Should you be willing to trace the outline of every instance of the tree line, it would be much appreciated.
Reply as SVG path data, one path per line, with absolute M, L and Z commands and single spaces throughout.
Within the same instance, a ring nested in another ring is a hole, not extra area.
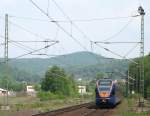
M 144 57 L 144 97 L 146 98 L 150 97 L 150 55 L 148 55 Z M 131 76 L 136 80 L 131 82 L 132 84 L 130 86 L 130 90 L 134 89 L 138 94 L 140 90 L 140 85 L 139 87 L 140 82 L 139 79 L 140 81 L 139 65 L 137 65 L 133 63 L 132 62 L 129 66 L 129 72 L 130 76 Z M 135 60 L 138 64 L 139 62 L 140 64 L 141 60 L 140 58 L 136 58 Z

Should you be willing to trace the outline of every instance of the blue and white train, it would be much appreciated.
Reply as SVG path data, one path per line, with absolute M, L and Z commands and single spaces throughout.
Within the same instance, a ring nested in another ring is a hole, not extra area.
M 105 78 L 103 79 L 101 79 L 96 82 L 96 87 L 95 91 L 96 95 L 96 105 L 101 107 L 105 106 L 112 107 L 116 106 L 119 102 L 120 104 L 120 100 L 118 92 L 119 92 L 117 88 L 117 86 L 116 82 L 111 79 Z

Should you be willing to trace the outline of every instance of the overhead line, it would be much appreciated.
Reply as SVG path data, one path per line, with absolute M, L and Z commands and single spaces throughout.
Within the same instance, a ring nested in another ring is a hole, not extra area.
M 50 40 L 38 41 L 19 41 L 21 40 L 17 41 L 12 40 L 8 42 L 17 42 L 21 43 L 19 42 L 23 43 L 27 43 L 40 42 L 59 42 L 54 40 Z
M 32 51 L 21 55 L 16 57 L 12 59 L 8 59 L 7 61 L 10 61 L 15 60 L 19 58 L 23 57 L 27 55 L 30 55 L 31 54 L 42 50 L 48 48 L 57 43 L 58 42 L 54 43 L 53 43 L 42 48 L 35 50 Z M 0 62 L 1 63 L 6 63 L 4 62 Z
M 124 42 L 126 41 L 118 42 L 108 42 L 98 41 L 94 41 L 94 43 L 98 43 L 107 44 L 128 44 L 132 43 L 130 44 L 135 43 L 142 43 L 140 42 Z
M 72 23 L 72 21 L 68 15 L 66 15 L 66 14 L 63 10 L 57 3 L 55 0 L 52 0 L 57 7 L 69 21 L 82 33 L 91 43 L 91 41 L 86 35 L 85 33 L 84 35 L 84 32 L 80 30 L 78 26 L 74 23 Z M 131 21 L 132 23 L 132 19 L 130 19 L 128 23 L 117 33 L 111 37 L 112 38 L 113 37 L 114 37 L 121 33 L 130 23 Z M 114 54 L 120 57 L 127 59 L 126 57 L 122 57 L 121 55 L 115 53 L 115 52 L 109 50 L 109 49 L 102 47 L 107 51 L 109 51 Z M 129 60 L 135 63 L 136 63 L 136 62 L 129 59 L 127 60 Z M 136 16 L 132 16 L 132 17 L 136 17 L 140 15 L 134 15 Z M 108 39 L 107 37 L 107 40 L 110 39 L 109 37 Z M 119 17 L 122 18 L 124 17 Z M 127 18 L 127 17 L 126 16 L 126 18 Z M 129 17 L 128 16 L 128 18 L 129 18 Z
M 70 37 L 74 37 L 72 36 L 73 35 L 67 32 L 66 32 L 66 30 L 64 30 L 58 23 L 57 21 L 53 20 L 53 18 L 47 15 L 43 9 L 40 8 L 38 5 L 31 0 L 30 1 L 35 7 L 38 8 L 42 13 L 45 14 L 50 20 L 54 21 L 54 22 L 60 29 L 63 30 L 67 35 L 69 35 Z M 128 24 L 124 28 L 121 29 L 120 32 L 119 32 L 113 36 L 118 35 L 119 33 L 122 32 L 124 29 Z M 126 59 L 137 64 L 137 63 L 129 59 Z M 109 51 L 108 49 L 105 48 L 106 51 Z M 69 23 L 71 21 L 69 17 Z M 113 53 L 112 51 L 110 51 L 111 52 Z M 136 17 L 135 15 L 134 17 Z M 128 23 L 130 23 L 128 22 Z M 137 15 L 138 16 L 138 15 Z M 112 38 L 112 37 L 111 37 Z M 108 38 L 109 39 L 109 38 Z M 89 39 L 90 40 L 90 39 Z M 104 49 L 104 48 L 103 48 Z M 118 55 L 118 54 L 117 55 Z M 120 56 L 120 55 L 119 55 Z
M 9 23 L 25 31 L 26 32 L 27 32 L 39 38 L 45 39 L 49 39 L 51 38 L 44 37 L 40 35 L 29 30 L 17 24 L 10 21 L 9 22 Z
M 101 41 L 107 41 L 112 39 L 119 35 L 119 34 L 125 30 L 132 21 L 134 19 L 130 19 L 127 23 L 127 24 L 122 27 L 118 32 L 107 38 Z
M 19 44 L 20 46 L 16 45 L 17 46 L 29 52 L 34 51 L 34 49 L 28 46 L 26 46 L 20 43 L 16 42 L 15 44 Z M 31 54 L 34 55 L 39 55 L 48 56 L 46 57 L 51 58 L 51 56 L 61 56 L 59 55 L 51 55 L 40 53 L 36 54 Z M 67 64 L 65 65 L 72 66 L 70 64 L 63 62 L 57 59 L 54 60 L 58 60 L 56 61 L 60 62 L 63 64 Z M 20 47 L 23 46 L 26 48 Z M 13 44 L 14 44 L 14 43 L 13 42 Z M 27 50 L 27 48 L 28 48 L 28 49 Z M 30 49 L 30 50 L 29 51 L 29 49 Z M 62 54 L 62 56 L 63 56 L 63 55 Z
M 57 3 L 55 0 L 52 0 L 56 6 L 64 16 L 65 17 L 68 19 L 71 24 L 71 27 L 73 25 L 82 35 L 90 41 L 91 41 L 87 36 L 78 26 L 78 24 L 77 26 L 74 22 L 63 10 Z M 72 31 L 72 30 L 71 29 L 71 31 Z
M 139 64 L 133 60 L 129 59 L 124 56 L 120 56 L 122 55 L 116 53 L 109 49 L 102 46 L 98 44 L 94 44 L 96 45 L 101 48 L 102 48 L 107 51 L 117 56 L 119 56 L 119 57 L 127 60 L 134 63 L 135 64 Z
M 138 45 L 140 43 L 138 43 L 130 49 L 124 56 L 128 56 Z
M 136 17 L 139 15 L 134 15 L 136 16 L 132 16 L 120 17 L 122 16 L 118 17 L 114 17 L 102 18 L 98 18 L 84 19 L 73 19 L 70 21 L 74 22 L 82 22 L 80 23 L 84 22 L 82 23 L 86 22 L 84 23 L 89 22 L 99 21 L 112 20 L 127 19 L 132 17 Z M 50 22 L 54 23 L 53 22 L 65 23 L 69 23 L 71 22 L 67 20 L 59 20 L 59 19 L 48 21 L 50 20 L 35 18 L 31 17 L 27 17 L 17 16 L 11 15 L 8 17 L 14 18 L 28 20 L 38 21 L 43 22 Z
M 62 27 L 58 22 L 54 22 L 60 29 L 70 37 L 77 43 L 79 44 L 77 45 L 80 45 L 83 49 L 88 51 L 88 49 L 84 46 L 73 36 L 71 35 L 73 34 L 71 34 Z M 44 10 L 39 7 L 36 3 L 31 0 L 29 1 L 37 8 L 45 15 L 51 20 L 53 20 L 53 18 L 48 15 L 47 14 Z
M 12 43 L 12 45 L 14 45 L 20 48 L 21 48 L 26 51 L 31 52 L 29 49 L 29 47 L 24 47 L 26 46 L 21 45 L 18 43 Z

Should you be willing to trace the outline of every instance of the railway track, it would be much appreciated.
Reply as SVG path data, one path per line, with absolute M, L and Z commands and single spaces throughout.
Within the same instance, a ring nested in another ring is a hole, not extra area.
M 87 103 L 83 104 L 70 107 L 60 109 L 52 111 L 39 114 L 33 115 L 34 116 L 100 116 L 98 115 L 106 116 L 110 116 L 115 109 L 101 109 L 97 107 L 96 107 L 94 102 L 89 102 L 91 103 Z

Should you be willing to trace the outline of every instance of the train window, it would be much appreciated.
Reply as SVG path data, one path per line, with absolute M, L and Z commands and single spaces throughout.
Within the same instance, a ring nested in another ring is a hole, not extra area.
M 110 86 L 100 86 L 99 89 L 99 91 L 110 91 Z
M 99 80 L 98 84 L 102 86 L 110 86 L 112 83 L 112 81 L 110 80 Z

